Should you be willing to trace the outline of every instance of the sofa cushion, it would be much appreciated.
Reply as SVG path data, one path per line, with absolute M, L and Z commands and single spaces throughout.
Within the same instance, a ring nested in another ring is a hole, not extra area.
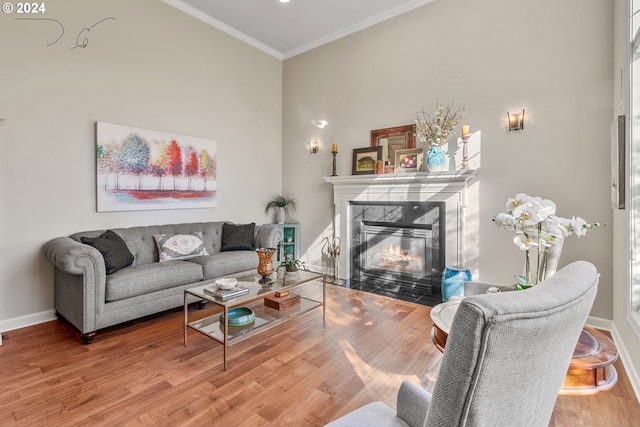
M 241 272 L 248 270 L 257 269 L 259 261 L 255 250 L 248 251 L 242 251 L 222 252 L 206 256 L 198 257 L 187 260 L 190 263 L 195 263 L 202 266 L 204 280 L 221 277 Z
M 159 254 L 159 262 L 163 262 L 175 260 L 182 260 L 198 256 L 209 255 L 204 245 L 202 233 L 197 233 L 171 235 L 173 234 L 158 234 L 154 236 Z
M 132 264 L 134 260 L 134 257 L 121 237 L 116 233 L 110 230 L 108 230 L 98 237 L 81 237 L 81 242 L 92 246 L 102 253 L 105 264 L 106 274 L 110 275 Z
M 254 246 L 254 239 L 255 223 L 238 225 L 226 223 L 223 225 L 222 242 L 222 251 L 251 250 L 255 249 Z
M 144 264 L 127 268 L 119 271 L 107 277 L 105 298 L 107 302 L 110 302 L 165 289 L 200 281 L 203 277 L 203 270 L 201 266 L 197 264 L 183 261 L 168 261 L 161 263 Z

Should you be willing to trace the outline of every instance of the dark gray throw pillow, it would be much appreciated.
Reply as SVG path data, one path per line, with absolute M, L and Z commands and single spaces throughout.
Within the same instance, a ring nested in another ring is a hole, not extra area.
M 132 264 L 134 257 L 121 237 L 116 233 L 110 230 L 108 230 L 100 236 L 95 238 L 81 237 L 81 242 L 92 246 L 102 253 L 105 262 L 106 272 L 108 276 Z
M 223 224 L 222 243 L 222 251 L 247 250 L 253 250 L 255 249 L 253 245 L 254 237 L 255 223 L 237 225 L 225 223 Z

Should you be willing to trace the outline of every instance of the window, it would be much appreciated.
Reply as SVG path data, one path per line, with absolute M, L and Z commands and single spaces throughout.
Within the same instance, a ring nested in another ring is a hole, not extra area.
M 631 254 L 631 267 L 629 297 L 629 320 L 636 333 L 640 337 L 640 190 L 638 186 L 640 182 L 640 0 L 632 0 L 630 13 L 631 47 L 630 58 L 631 92 L 629 110 L 630 114 L 629 127 L 630 154 L 628 180 L 629 202 L 629 222 Z

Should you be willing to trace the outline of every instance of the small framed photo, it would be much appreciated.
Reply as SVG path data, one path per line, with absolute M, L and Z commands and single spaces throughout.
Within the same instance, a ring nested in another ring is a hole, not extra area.
M 404 173 L 417 172 L 421 170 L 424 156 L 424 153 L 422 149 L 408 149 L 406 150 L 400 150 L 396 151 L 395 156 L 395 173 Z
M 375 166 L 377 161 L 382 159 L 382 146 L 378 146 L 374 147 L 370 147 L 353 149 L 352 175 L 371 174 L 375 174 Z

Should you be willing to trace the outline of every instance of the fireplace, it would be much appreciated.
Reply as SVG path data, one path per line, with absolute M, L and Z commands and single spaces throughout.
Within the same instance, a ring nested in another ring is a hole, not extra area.
M 477 241 L 477 222 L 473 222 L 470 230 L 465 230 L 465 214 L 470 196 L 474 207 L 477 202 L 477 185 L 471 193 L 469 186 L 477 176 L 476 170 L 423 173 L 391 174 L 324 177 L 325 181 L 333 186 L 335 209 L 332 234 L 341 239 L 341 255 L 338 260 L 338 273 L 340 278 L 347 279 L 345 286 L 424 304 L 426 299 L 417 296 L 427 294 L 435 295 L 426 305 L 440 302 L 440 283 L 442 271 L 446 265 L 466 265 L 465 260 L 477 256 L 477 245 L 464 246 L 465 236 L 473 242 Z M 370 254 L 368 259 L 362 252 L 368 247 L 383 250 L 382 254 Z M 413 260 L 419 251 L 422 265 Z M 375 289 L 365 289 L 360 284 L 372 284 Z M 396 256 L 394 268 L 389 268 L 389 264 Z
M 440 298 L 440 282 L 444 264 L 446 214 L 445 203 L 441 202 L 362 202 L 352 201 L 350 210 L 352 218 L 351 239 L 351 287 L 374 287 L 384 288 L 392 285 L 397 292 L 398 287 L 404 287 L 406 292 L 419 292 L 430 297 Z

